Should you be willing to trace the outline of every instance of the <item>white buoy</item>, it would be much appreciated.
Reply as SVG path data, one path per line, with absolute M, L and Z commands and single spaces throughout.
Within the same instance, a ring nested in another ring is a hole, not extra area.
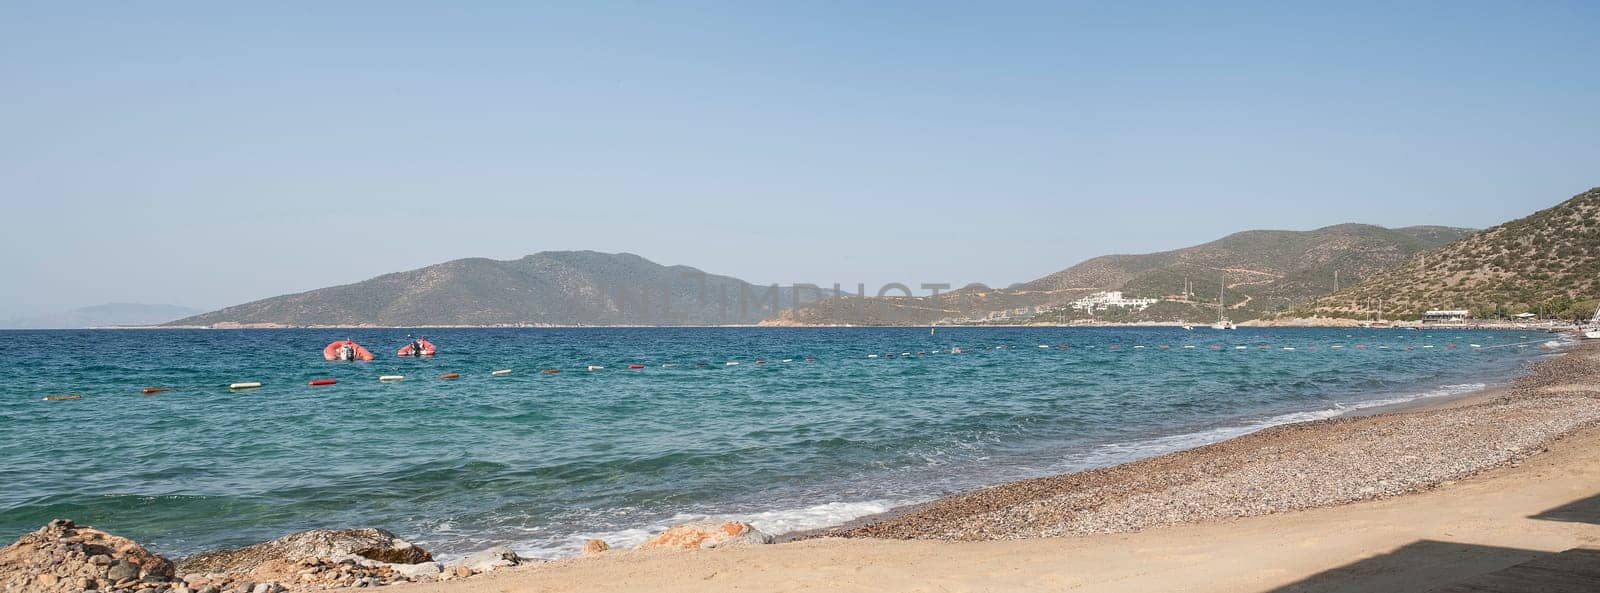
M 1292 347 L 1283 347 L 1282 350 L 1287 351 L 1293 351 L 1297 349 L 1293 347 Z
M 396 381 L 400 381 L 404 379 L 404 375 L 384 375 L 380 376 L 378 380 L 383 382 Z
M 490 373 L 493 376 L 500 376 L 507 375 L 512 373 L 512 369 L 503 369 L 499 370 L 495 370 Z
M 1235 346 L 1234 349 L 1239 350 L 1245 350 L 1249 348 L 1246 346 Z
M 241 382 L 239 383 L 234 383 L 229 385 L 229 388 L 233 390 L 258 388 L 262 386 L 262 383 L 258 382 Z
M 598 365 L 590 365 L 586 367 L 588 371 L 592 371 L 601 370 L 605 368 L 605 367 Z
M 877 358 L 880 356 L 876 354 L 870 354 L 866 356 L 868 357 L 866 358 Z
M 735 366 L 740 364 L 739 362 L 735 361 L 730 361 L 725 363 L 725 366 Z
M 780 362 L 784 363 L 788 363 L 793 361 L 793 359 L 789 359 L 785 358 L 787 359 L 781 359 Z

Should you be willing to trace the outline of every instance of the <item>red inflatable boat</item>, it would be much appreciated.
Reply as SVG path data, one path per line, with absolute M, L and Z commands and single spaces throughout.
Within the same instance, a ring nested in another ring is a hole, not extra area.
M 359 344 L 347 339 L 333 342 L 326 346 L 324 350 L 325 359 L 331 361 L 347 361 L 351 360 L 368 361 L 374 360 L 374 355 Z
M 434 356 L 436 353 L 436 346 L 425 338 L 418 338 L 414 343 L 405 345 L 398 350 L 398 355 L 403 357 L 410 356 Z M 420 353 L 416 351 L 419 344 L 420 346 Z

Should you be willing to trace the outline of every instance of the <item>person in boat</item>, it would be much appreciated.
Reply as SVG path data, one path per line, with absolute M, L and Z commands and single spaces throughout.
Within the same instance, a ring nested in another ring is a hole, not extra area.
M 348 339 L 337 349 L 337 360 L 344 361 L 349 361 L 355 359 L 355 353 L 352 344 L 354 343 Z
M 412 343 L 413 352 L 413 356 L 421 357 L 424 353 L 423 346 L 423 341 L 427 338 L 423 337 L 419 337 Z

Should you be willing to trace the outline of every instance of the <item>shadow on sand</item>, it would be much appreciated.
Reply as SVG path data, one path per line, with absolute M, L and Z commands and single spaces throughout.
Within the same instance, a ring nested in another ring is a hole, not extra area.
M 1549 555 L 1541 551 L 1426 540 L 1420 540 L 1389 552 L 1319 573 L 1302 580 L 1271 590 L 1271 593 L 1418 593 L 1441 589 L 1466 580 Z
M 1600 525 L 1600 494 L 1568 503 L 1545 511 L 1530 517 L 1532 519 L 1563 522 L 1584 523 L 1595 525 Z

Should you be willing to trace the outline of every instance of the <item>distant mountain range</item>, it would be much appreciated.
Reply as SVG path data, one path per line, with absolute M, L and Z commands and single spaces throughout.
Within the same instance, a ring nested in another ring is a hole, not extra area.
M 1564 317 L 1593 314 L 1595 299 L 1600 299 L 1600 188 L 1595 188 L 1531 215 L 1478 232 L 1434 251 L 1417 255 L 1360 283 L 1304 307 L 1300 315 L 1359 317 L 1374 315 L 1379 307 L 1390 316 L 1414 316 L 1428 309 L 1469 309 L 1478 317 L 1531 312 Z
M 589 251 L 543 252 L 508 261 L 479 258 L 460 259 L 405 272 L 387 274 L 361 282 L 264 299 L 174 321 L 168 325 L 189 326 L 272 325 L 302 326 L 325 325 L 427 326 L 440 325 L 682 325 L 751 324 L 776 314 L 778 310 L 824 296 L 820 292 L 756 286 L 732 277 L 710 274 L 688 266 L 663 266 L 631 253 L 612 254 Z
M 1093 317 L 1105 321 L 1203 321 L 1217 317 L 1218 292 L 1225 282 L 1229 318 L 1240 321 L 1284 310 L 1334 292 L 1336 279 L 1347 286 L 1418 254 L 1460 239 L 1473 230 L 1438 226 L 1418 226 L 1393 229 L 1361 224 L 1342 224 L 1309 231 L 1262 230 L 1239 232 L 1202 245 L 1149 254 L 1100 256 L 1016 287 L 988 290 L 966 289 L 933 298 L 858 298 L 842 296 L 782 312 L 771 324 L 832 324 L 895 325 L 977 320 L 1001 313 L 1023 312 L 1027 321 L 1069 321 Z M 1102 291 L 1122 291 L 1125 297 L 1163 299 L 1148 309 L 1099 311 L 1094 315 L 1062 307 L 1069 302 Z
M 173 321 L 168 325 L 405 326 L 430 325 L 700 325 L 764 323 L 774 325 L 897 325 L 974 322 L 1171 321 L 1210 322 L 1218 313 L 1218 289 L 1226 285 L 1225 311 L 1235 321 L 1278 316 L 1364 316 L 1383 299 L 1390 314 L 1413 315 L 1429 308 L 1474 308 L 1479 316 L 1538 309 L 1554 315 L 1583 310 L 1584 300 L 1600 296 L 1600 191 L 1599 187 L 1534 215 L 1482 231 L 1436 226 L 1390 228 L 1346 223 L 1308 231 L 1255 230 L 1236 233 L 1204 244 L 1156 253 L 1097 257 L 1026 283 L 1006 288 L 969 287 L 931 297 L 860 297 L 812 289 L 770 288 L 684 266 L 663 266 L 636 255 L 577 251 L 541 252 L 515 260 L 461 259 L 350 284 L 265 299 Z M 1087 312 L 1067 306 L 1078 298 L 1118 290 L 1126 298 L 1156 299 L 1149 307 L 1113 307 Z M 127 323 L 125 319 L 84 323 L 80 319 L 67 325 Z
M 160 304 L 108 303 L 49 315 L 0 321 L 0 328 L 11 329 L 70 329 L 96 327 L 157 325 L 199 313 L 198 309 L 174 305 Z

